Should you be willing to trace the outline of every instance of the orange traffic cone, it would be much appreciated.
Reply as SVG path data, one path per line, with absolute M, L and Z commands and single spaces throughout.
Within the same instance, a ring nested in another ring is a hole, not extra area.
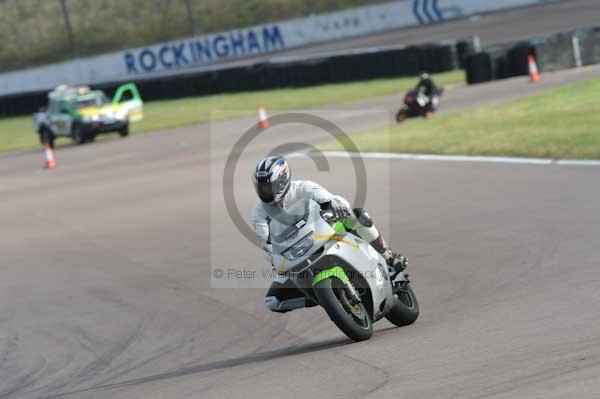
M 45 158 L 46 156 L 45 168 L 49 169 L 53 169 L 56 168 L 56 163 L 54 158 L 53 151 L 50 145 L 50 144 L 45 143 L 47 144 L 44 144 L 45 150 Z
M 259 127 L 263 129 L 267 129 L 270 125 L 269 122 L 265 108 L 263 104 L 259 104 L 258 108 L 259 118 Z
M 530 80 L 531 82 L 535 82 L 539 81 L 540 78 L 539 73 L 535 59 L 533 55 L 529 55 L 528 58 L 528 64 Z

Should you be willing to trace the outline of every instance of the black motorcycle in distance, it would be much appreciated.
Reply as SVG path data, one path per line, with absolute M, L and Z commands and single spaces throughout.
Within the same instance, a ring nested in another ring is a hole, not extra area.
M 430 117 L 437 110 L 439 103 L 439 97 L 443 94 L 443 89 L 439 89 L 433 96 L 429 97 L 422 90 L 412 89 L 405 94 L 403 105 L 397 113 L 396 116 L 396 120 L 399 124 L 409 118 L 416 117 Z

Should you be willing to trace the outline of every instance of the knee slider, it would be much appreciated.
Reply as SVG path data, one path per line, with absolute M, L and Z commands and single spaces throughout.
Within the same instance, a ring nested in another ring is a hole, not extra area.
M 367 212 L 362 208 L 356 208 L 352 210 L 354 214 L 360 224 L 368 228 L 372 227 L 373 226 L 373 222 L 371 218 Z
M 280 301 L 274 296 L 268 296 L 266 297 L 265 298 L 265 306 L 270 310 L 275 312 L 279 311 L 280 305 Z

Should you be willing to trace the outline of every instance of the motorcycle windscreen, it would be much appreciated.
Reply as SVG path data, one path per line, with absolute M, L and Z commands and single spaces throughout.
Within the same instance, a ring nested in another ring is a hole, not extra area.
M 275 243 L 282 243 L 294 238 L 298 231 L 307 224 L 307 219 L 310 211 L 309 207 L 310 201 L 303 199 L 292 204 L 284 210 L 278 207 L 278 212 L 272 215 L 271 216 L 270 230 L 272 241 Z

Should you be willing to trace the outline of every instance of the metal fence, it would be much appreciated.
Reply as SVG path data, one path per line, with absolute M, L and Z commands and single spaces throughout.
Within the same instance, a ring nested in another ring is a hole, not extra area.
M 384 0 L 0 0 L 0 71 L 15 69 L 78 57 L 140 46 L 187 36 L 221 31 L 362 5 L 380 3 Z

